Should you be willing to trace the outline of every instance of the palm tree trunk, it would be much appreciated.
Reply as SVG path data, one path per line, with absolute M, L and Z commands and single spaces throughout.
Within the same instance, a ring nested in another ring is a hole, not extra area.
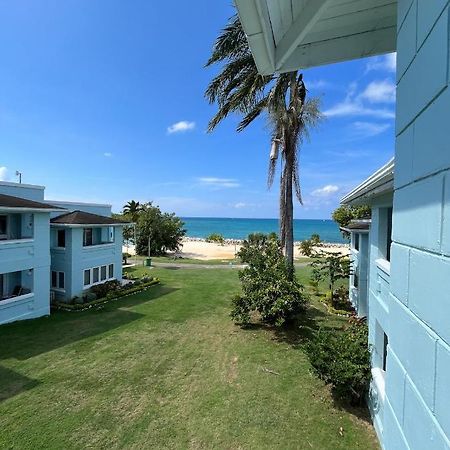
M 280 195 L 280 236 L 286 261 L 291 270 L 290 270 L 292 279 L 293 278 L 294 272 L 294 253 L 293 230 L 293 164 L 294 162 L 287 147 L 285 147 L 285 162 L 281 178 Z

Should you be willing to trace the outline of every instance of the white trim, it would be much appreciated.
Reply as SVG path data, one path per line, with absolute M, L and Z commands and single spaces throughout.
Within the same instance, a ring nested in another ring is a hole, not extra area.
M 0 186 L 9 186 L 25 188 L 30 188 L 40 190 L 44 190 L 45 188 L 45 186 L 40 185 L 24 184 L 15 182 L 1 181 L 0 182 Z M 4 194 L 7 195 L 9 194 Z
M 34 292 L 32 292 L 20 296 L 12 297 L 8 299 L 2 300 L 0 300 L 0 309 L 3 309 L 3 307 L 8 307 L 17 302 L 21 302 L 25 300 L 32 299 L 34 298 Z
M 394 170 L 395 162 L 393 157 L 388 163 L 383 166 L 374 173 L 341 199 L 341 204 L 349 204 L 362 199 L 366 200 L 371 197 L 385 193 L 393 190 Z
M 385 399 L 385 377 L 386 373 L 380 368 L 376 367 L 371 369 L 372 377 L 382 403 L 384 403 Z
M 390 262 L 383 258 L 379 258 L 375 260 L 375 262 L 378 268 L 384 272 L 386 274 L 390 276 Z
M 50 212 L 63 212 L 64 210 L 60 208 L 43 208 L 21 207 L 8 207 L 0 206 L 0 211 L 10 212 L 32 212 L 36 213 L 41 212 L 45 213 Z
M 46 198 L 45 203 L 49 203 L 55 205 L 63 205 L 67 204 L 69 205 L 92 206 L 107 207 L 111 208 L 113 204 L 93 203 L 78 202 L 72 201 L 65 201 L 61 200 L 57 201 L 53 200 L 47 200 Z
M 0 246 L 13 245 L 21 244 L 34 243 L 34 238 L 25 238 L 23 239 L 13 239 L 7 240 L 9 239 L 4 240 L 0 240 Z
M 115 263 L 106 263 L 108 264 L 103 264 L 89 268 L 86 268 L 82 270 L 83 287 L 83 290 L 87 290 L 93 286 L 99 285 L 104 283 L 108 281 L 111 281 L 116 279 L 114 276 L 114 267 Z M 85 271 L 89 271 L 90 273 L 90 282 L 92 282 L 88 285 L 84 285 L 84 279 Z M 93 270 L 98 268 L 99 272 L 99 281 L 94 283 L 93 280 Z M 101 270 L 102 266 L 106 266 L 106 279 L 102 280 L 101 279 Z M 113 277 L 109 277 L 109 266 L 113 265 Z
M 108 227 L 112 227 L 125 226 L 132 225 L 132 223 L 123 223 L 103 224 L 66 224 L 54 223 L 50 223 L 51 227 L 57 227 L 78 228 L 91 228 Z

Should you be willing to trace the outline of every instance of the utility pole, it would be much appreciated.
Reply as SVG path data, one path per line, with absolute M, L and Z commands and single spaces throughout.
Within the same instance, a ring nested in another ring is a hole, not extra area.
M 22 173 L 20 171 L 16 170 L 16 176 L 19 177 L 19 184 L 23 183 L 22 182 Z

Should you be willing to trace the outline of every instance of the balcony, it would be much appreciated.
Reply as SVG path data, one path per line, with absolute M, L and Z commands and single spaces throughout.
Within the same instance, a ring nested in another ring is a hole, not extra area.
M 33 290 L 33 269 L 0 274 L 0 310 L 10 304 L 33 299 L 34 295 Z

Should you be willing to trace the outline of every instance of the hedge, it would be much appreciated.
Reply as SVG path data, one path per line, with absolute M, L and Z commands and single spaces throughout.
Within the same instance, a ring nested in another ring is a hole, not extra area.
M 90 309 L 95 306 L 98 306 L 109 302 L 116 301 L 120 299 L 146 290 L 150 287 L 160 283 L 160 281 L 157 277 L 148 282 L 139 284 L 138 286 L 132 287 L 121 292 L 117 292 L 114 297 L 108 298 L 108 296 L 92 301 L 88 303 L 78 304 L 71 304 L 63 302 L 56 301 L 52 302 L 51 307 L 52 309 L 64 311 L 82 311 Z

